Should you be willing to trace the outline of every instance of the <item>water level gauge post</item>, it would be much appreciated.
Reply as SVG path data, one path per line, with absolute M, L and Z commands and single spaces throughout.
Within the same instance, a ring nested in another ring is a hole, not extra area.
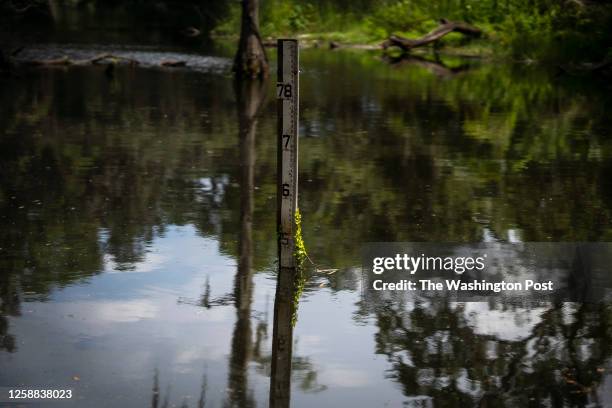
M 298 183 L 298 143 L 299 85 L 298 76 L 299 72 L 298 43 L 296 39 L 279 39 L 277 44 L 278 50 L 278 68 L 276 90 L 278 105 L 278 159 L 277 186 L 278 208 L 279 260 L 281 267 L 295 268 L 294 248 L 295 216 L 297 207 Z

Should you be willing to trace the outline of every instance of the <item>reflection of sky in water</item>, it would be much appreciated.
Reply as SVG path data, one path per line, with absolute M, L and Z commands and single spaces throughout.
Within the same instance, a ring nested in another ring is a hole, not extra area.
M 215 240 L 198 237 L 192 227 L 170 227 L 165 237 L 154 240 L 153 248 L 133 270 L 126 272 L 112 271 L 112 258 L 106 262 L 104 274 L 89 278 L 86 284 L 76 285 L 53 292 L 49 303 L 32 302 L 24 304 L 23 317 L 10 319 L 11 327 L 19 341 L 17 354 L 0 353 L 3 368 L 0 380 L 4 385 L 22 383 L 74 387 L 78 395 L 90 401 L 104 401 L 106 393 L 118 404 L 142 405 L 151 397 L 145 393 L 152 388 L 154 369 L 159 369 L 161 390 L 171 385 L 171 399 L 180 402 L 185 395 L 197 399 L 201 376 L 206 373 L 210 400 L 219 403 L 225 399 L 232 328 L 236 313 L 233 304 L 206 309 L 195 305 L 208 277 L 213 299 L 232 292 L 236 261 L 219 253 Z M 317 372 L 318 392 L 300 392 L 300 381 L 294 382 L 296 406 L 322 405 L 317 393 L 324 392 L 330 407 L 342 401 L 368 401 L 375 406 L 383 389 L 390 401 L 402 401 L 401 393 L 385 377 L 385 358 L 372 356 L 374 327 L 356 326 L 351 317 L 358 294 L 351 292 L 333 293 L 323 290 L 309 296 L 300 306 L 300 318 L 295 337 L 296 343 L 294 355 L 308 358 Z M 271 332 L 274 281 L 267 271 L 254 276 L 255 290 L 251 315 L 266 316 L 269 336 Z M 249 366 L 249 383 L 264 406 L 267 400 L 267 379 L 257 367 L 257 362 Z M 269 344 L 265 343 L 263 353 L 270 355 Z
M 17 354 L 0 354 L 3 369 L 0 380 L 3 384 L 36 384 L 58 387 L 74 387 L 78 396 L 89 401 L 113 401 L 120 405 L 146 405 L 152 385 L 154 370 L 158 369 L 162 394 L 170 389 L 170 399 L 177 402 L 197 399 L 202 375 L 207 374 L 208 402 L 219 404 L 226 399 L 230 346 L 236 313 L 232 303 L 207 309 L 196 305 L 208 278 L 212 299 L 232 292 L 236 260 L 220 253 L 216 241 L 198 236 L 192 227 L 169 227 L 164 237 L 154 240 L 151 251 L 129 273 L 112 271 L 112 259 L 107 260 L 104 274 L 89 278 L 87 283 L 55 291 L 49 303 L 32 302 L 24 304 L 23 317 L 11 319 L 11 328 L 19 340 Z M 382 400 L 394 407 L 406 400 L 399 388 L 387 379 L 389 366 L 386 357 L 372 353 L 377 330 L 371 319 L 365 324 L 357 324 L 353 318 L 354 306 L 359 299 L 359 291 L 320 289 L 303 298 L 295 338 L 295 357 L 307 359 L 316 373 L 315 385 L 305 386 L 305 373 L 296 372 L 293 384 L 294 406 L 379 406 Z M 528 337 L 546 308 L 502 310 L 492 310 L 486 303 L 466 303 L 461 311 L 470 327 L 479 335 L 489 335 L 498 340 L 518 341 Z M 253 325 L 262 319 L 268 326 L 268 340 L 271 333 L 274 281 L 268 270 L 254 275 L 255 290 L 251 313 Z M 434 368 L 418 368 L 417 381 L 421 386 L 443 388 L 455 380 L 461 392 L 477 397 L 483 394 L 480 382 L 471 380 L 465 368 L 458 371 L 456 379 L 435 374 Z M 249 385 L 262 406 L 266 404 L 268 379 L 259 362 L 253 361 L 248 366 Z M 423 339 L 429 354 L 443 353 L 451 332 L 438 330 L 433 337 Z M 489 342 L 486 348 L 487 358 L 497 358 L 496 342 Z M 430 397 L 412 395 L 410 401 L 428 406 Z M 587 357 L 591 344 L 580 343 L 579 356 Z M 402 362 L 412 366 L 410 352 L 403 351 Z M 261 347 L 263 355 L 270 355 L 269 340 Z M 413 310 L 414 304 L 408 303 L 405 310 Z
M 464 304 L 464 314 L 468 323 L 474 330 L 478 334 L 495 336 L 498 340 L 507 340 L 514 341 L 521 340 L 531 334 L 532 330 L 540 321 L 540 315 L 549 308 L 543 307 L 538 307 L 530 309 L 524 308 L 516 308 L 512 310 L 491 310 L 490 304 L 473 302 Z M 502 309 L 501 304 L 497 309 Z

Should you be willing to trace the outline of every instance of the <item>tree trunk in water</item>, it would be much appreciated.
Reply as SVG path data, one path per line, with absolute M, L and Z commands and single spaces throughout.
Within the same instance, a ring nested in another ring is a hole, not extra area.
M 259 0 L 242 0 L 242 16 L 241 31 L 238 49 L 234 62 L 234 71 L 237 76 L 242 77 L 265 77 L 268 73 L 268 63 L 267 58 L 259 30 L 258 12 Z

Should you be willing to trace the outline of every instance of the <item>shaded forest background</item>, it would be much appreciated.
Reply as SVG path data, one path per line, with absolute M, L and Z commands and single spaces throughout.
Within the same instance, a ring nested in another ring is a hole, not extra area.
M 420 36 L 435 27 L 441 18 L 468 22 L 482 28 L 485 34 L 483 38 L 469 44 L 458 34 L 448 35 L 440 46 L 459 47 L 466 53 L 492 55 L 526 61 L 563 62 L 598 62 L 612 60 L 612 0 L 397 0 L 261 0 L 260 5 L 260 20 L 262 35 L 268 37 L 291 35 L 305 39 L 354 43 L 378 43 L 393 33 L 411 37 Z M 232 39 L 238 37 L 240 24 L 240 2 L 223 0 L 195 1 L 154 1 L 132 0 L 123 1 L 77 0 L 58 1 L 46 0 L 0 0 L 0 21 L 4 38 L 8 33 L 35 39 L 56 25 L 62 25 L 70 32 L 81 35 L 96 31 L 104 32 L 106 38 L 112 41 L 114 33 L 134 31 L 135 41 L 156 42 L 174 40 L 195 43 L 210 41 L 210 37 Z

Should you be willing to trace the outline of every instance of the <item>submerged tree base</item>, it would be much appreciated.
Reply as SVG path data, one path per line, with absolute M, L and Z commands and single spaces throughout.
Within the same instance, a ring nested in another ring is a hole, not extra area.
M 258 13 L 258 0 L 242 0 L 242 18 L 240 36 L 237 52 L 234 61 L 233 72 L 239 77 L 262 78 L 268 75 L 269 66 L 262 38 L 259 32 Z

